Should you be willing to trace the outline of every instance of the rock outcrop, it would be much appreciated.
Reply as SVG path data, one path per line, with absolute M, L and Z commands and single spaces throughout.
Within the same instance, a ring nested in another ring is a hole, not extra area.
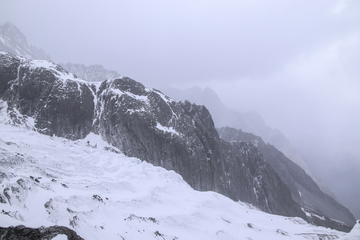
M 12 120 L 18 123 L 22 119 L 30 117 L 34 119 L 34 126 L 38 131 L 50 135 L 54 135 L 74 139 L 83 138 L 91 132 L 94 109 L 95 86 L 92 87 L 85 82 L 64 70 L 59 66 L 47 61 L 37 60 L 28 60 L 14 57 L 8 54 L 1 54 L 0 57 L 1 64 L 0 97 L 8 103 L 9 111 L 12 115 Z
M 273 146 L 264 142 L 261 138 L 250 133 L 246 133 L 240 130 L 228 127 L 218 129 L 219 135 L 221 138 L 227 141 L 248 142 L 254 144 L 265 159 L 273 168 L 277 173 L 285 184 L 289 186 L 293 199 L 306 211 L 308 221 L 319 225 L 328 226 L 346 231 L 350 231 L 351 227 L 355 222 L 355 218 L 349 210 L 337 202 L 331 197 L 323 192 L 314 181 L 304 170 L 294 163 Z M 334 221 L 335 218 L 338 221 Z
M 75 231 L 63 226 L 39 227 L 41 228 L 30 228 L 20 225 L 19 226 L 3 228 L 4 227 L 0 227 L 0 239 L 7 239 L 11 240 L 11 239 L 15 240 L 19 239 L 26 240 L 30 240 L 34 239 L 43 240 L 51 239 L 59 235 L 66 235 L 68 240 L 83 240 Z
M 298 153 L 294 150 L 289 141 L 278 129 L 274 129 L 266 125 L 266 124 L 260 114 L 254 111 L 248 112 L 240 112 L 227 108 L 222 102 L 217 94 L 212 89 L 208 88 L 201 89 L 200 87 L 194 87 L 183 90 L 172 88 L 165 88 L 163 91 L 171 97 L 179 101 L 186 99 L 197 104 L 206 106 L 212 115 L 215 125 L 218 128 L 228 126 L 237 129 L 241 129 L 245 132 L 249 132 L 261 137 L 264 141 L 273 145 L 282 152 L 290 159 L 309 173 L 310 173 L 304 161 Z

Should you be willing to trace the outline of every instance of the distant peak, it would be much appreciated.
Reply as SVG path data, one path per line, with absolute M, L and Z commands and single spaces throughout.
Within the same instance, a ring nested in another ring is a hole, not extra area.
M 17 35 L 15 36 L 22 39 L 21 40 L 27 41 L 26 40 L 26 38 L 16 26 L 10 22 L 6 22 L 2 27 L 3 33 L 7 35 L 9 34 L 13 35 Z
M 4 23 L 3 28 L 4 29 L 13 29 L 19 31 L 19 30 L 15 25 L 8 21 L 9 22 Z

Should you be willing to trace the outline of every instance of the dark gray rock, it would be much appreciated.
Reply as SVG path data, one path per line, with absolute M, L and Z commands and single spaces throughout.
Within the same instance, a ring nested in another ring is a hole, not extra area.
M 287 156 L 291 160 L 309 172 L 304 161 L 298 153 L 294 150 L 289 141 L 278 129 L 274 129 L 266 125 L 260 114 L 254 111 L 248 112 L 241 112 L 230 109 L 225 106 L 217 94 L 212 89 L 208 88 L 201 89 L 200 87 L 194 87 L 183 90 L 181 90 L 174 88 L 167 88 L 161 89 L 169 96 L 179 101 L 186 99 L 197 104 L 206 106 L 210 112 L 213 118 L 216 127 L 231 127 L 237 129 L 241 129 L 246 132 L 252 133 L 263 138 L 263 140 L 273 145 Z
M 9 87 L 9 81 L 13 80 L 17 78 L 17 73 L 20 63 L 20 59 L 4 52 L 3 51 L 1 55 L 0 53 L 0 63 L 1 61 L 0 68 L 0 98 L 2 97 L 4 93 Z
M 48 135 L 54 135 L 71 139 L 75 139 L 84 138 L 91 131 L 94 112 L 94 98 L 95 94 L 90 85 L 80 80 L 67 79 L 62 77 L 73 77 L 59 66 L 48 62 L 45 64 L 51 64 L 49 68 L 42 67 L 40 63 L 32 61 L 23 60 L 16 58 L 9 54 L 1 54 L 0 65 L 1 72 L 0 89 L 4 89 L 1 96 L 8 104 L 9 111 L 16 109 L 22 116 L 34 118 L 35 122 L 35 127 L 38 131 Z M 14 123 L 17 117 L 14 112 Z
M 198 117 L 201 115 L 210 115 L 204 107 L 193 105 L 188 102 L 182 103 L 174 101 L 166 97 L 161 93 L 154 90 L 147 89 L 141 84 L 128 78 L 123 78 L 110 81 L 106 81 L 102 83 L 98 92 L 98 97 L 97 114 L 95 120 L 95 131 L 101 134 L 105 140 L 122 150 L 126 155 L 137 157 L 143 160 L 149 161 L 155 165 L 174 170 L 182 175 L 187 182 L 193 187 L 198 190 L 214 190 L 214 185 L 211 174 L 211 166 L 212 162 L 207 160 L 206 154 L 210 149 L 212 133 L 217 135 L 216 131 L 210 132 L 204 125 L 209 124 L 213 124 L 206 121 L 213 120 L 204 118 L 204 122 Z
M 233 128 L 226 127 L 218 129 L 218 131 L 221 138 L 227 141 L 249 142 L 257 146 L 257 148 L 267 161 L 277 173 L 285 184 L 289 187 L 292 197 L 308 214 L 307 220 L 315 224 L 338 229 L 344 231 L 350 231 L 355 222 L 355 218 L 350 211 L 327 194 L 323 193 L 316 183 L 313 180 L 304 170 L 290 160 L 281 152 L 271 145 L 264 142 L 261 138 L 250 133 L 246 133 L 240 130 L 235 129 Z M 335 222 L 333 219 L 339 220 Z M 339 221 L 343 222 L 343 224 L 338 222 Z
M 270 165 L 266 162 L 261 154 L 253 144 L 246 142 L 228 142 L 222 141 L 222 148 L 225 153 L 226 159 L 225 164 L 226 184 L 229 191 L 229 195 L 232 199 L 236 199 L 253 204 L 263 211 L 271 213 L 278 214 L 285 216 L 297 216 L 305 218 L 305 215 L 298 204 L 293 200 L 289 189 L 280 178 Z
M 66 235 L 69 240 L 85 240 L 78 235 L 75 231 L 63 226 L 53 226 L 49 227 L 31 228 L 21 225 L 18 226 L 12 226 L 5 228 L 0 226 L 0 239 L 17 240 L 49 240 L 55 237 L 60 234 Z

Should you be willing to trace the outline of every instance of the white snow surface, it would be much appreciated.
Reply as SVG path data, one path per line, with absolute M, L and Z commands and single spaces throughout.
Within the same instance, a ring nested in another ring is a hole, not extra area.
M 44 68 L 49 70 L 53 73 L 60 79 L 65 80 L 71 80 L 84 83 L 89 83 L 84 80 L 81 79 L 74 76 L 74 74 L 70 73 L 63 69 L 58 65 L 57 65 L 50 61 L 44 60 L 32 60 L 27 63 L 29 64 L 31 68 Z
M 181 135 L 172 127 L 168 127 L 164 126 L 157 122 L 156 128 L 164 132 L 168 132 L 172 134 L 179 135 Z
M 73 229 L 84 239 L 250 239 L 320 239 L 319 234 L 325 234 L 334 239 L 345 237 L 345 233 L 311 225 L 299 218 L 290 218 L 264 213 L 242 202 L 235 202 L 224 196 L 213 192 L 200 192 L 194 190 L 176 173 L 124 155 L 104 150 L 106 146 L 111 147 L 97 135 L 91 134 L 84 140 L 72 141 L 61 138 L 45 136 L 33 131 L 0 123 L 0 172 L 5 173 L 7 177 L 1 179 L 1 194 L 8 187 L 8 193 L 15 186 L 16 197 L 11 198 L 10 203 L 1 203 L 0 227 L 22 225 L 33 227 L 60 225 Z M 20 187 L 18 179 L 24 179 L 26 187 Z M 67 239 L 59 235 L 56 239 Z M 7 157 L 11 153 L 15 158 Z
M 350 232 L 341 238 L 339 239 L 342 240 L 360 240 L 360 220 L 357 220 L 355 225 L 351 231 L 352 232 Z

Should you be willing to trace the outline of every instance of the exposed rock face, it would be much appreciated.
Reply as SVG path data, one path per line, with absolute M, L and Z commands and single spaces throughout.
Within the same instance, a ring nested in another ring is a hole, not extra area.
M 178 103 L 156 90 L 148 88 L 129 78 L 121 78 L 103 81 L 98 87 L 74 77 L 59 66 L 45 61 L 31 61 L 0 52 L 1 80 L 1 100 L 6 101 L 9 118 L 12 123 L 31 125 L 31 119 L 35 120 L 32 128 L 45 134 L 75 139 L 83 138 L 92 131 L 102 136 L 106 141 L 122 150 L 124 154 L 136 157 L 167 169 L 176 171 L 195 189 L 203 191 L 216 191 L 233 199 L 248 202 L 264 211 L 287 216 L 306 217 L 299 204 L 294 200 L 290 189 L 254 145 L 250 143 L 228 142 L 219 138 L 209 111 L 203 106 L 198 106 L 187 101 Z
M 219 149 L 211 148 L 215 155 L 207 160 L 207 155 L 213 144 L 213 137 L 218 135 L 214 128 L 210 130 L 206 128 L 213 123 L 207 110 L 203 107 L 193 105 L 188 102 L 182 103 L 174 101 L 155 90 L 149 89 L 129 78 L 123 78 L 110 81 L 104 81 L 101 85 L 97 94 L 98 102 L 95 120 L 95 132 L 99 133 L 110 143 L 122 150 L 126 155 L 134 156 L 152 163 L 179 172 L 191 186 L 199 190 L 214 190 L 215 184 L 212 178 L 211 168 L 215 167 L 215 158 L 219 156 Z
M 269 164 L 266 162 L 261 154 L 253 144 L 245 142 L 223 142 L 222 147 L 225 157 L 225 178 L 227 182 L 225 183 L 229 190 L 228 195 L 232 198 L 251 203 L 256 202 L 260 209 L 267 212 L 289 216 L 296 212 L 296 215 L 305 219 L 305 213 L 300 209 L 298 204 L 293 200 L 289 189 L 280 178 Z M 293 210 L 289 211 L 288 207 L 283 208 L 284 205 L 288 206 Z M 235 189 L 233 185 L 238 185 Z
M 322 192 L 310 176 L 307 175 L 304 170 L 290 160 L 281 152 L 271 145 L 264 142 L 261 138 L 250 133 L 246 133 L 242 131 L 227 127 L 218 129 L 219 135 L 223 140 L 230 141 L 249 142 L 254 144 L 263 156 L 267 160 L 283 181 L 290 189 L 293 199 L 307 212 L 308 220 L 318 225 L 328 226 L 346 231 L 350 230 L 355 221 L 355 218 L 347 208 L 336 202 L 333 198 Z M 331 220 L 333 219 L 340 220 L 344 224 Z M 320 216 L 324 216 L 326 218 L 318 217 Z
M 103 66 L 99 65 L 94 65 L 86 66 L 82 64 L 78 64 L 70 63 L 69 62 L 65 64 L 63 63 L 59 64 L 65 69 L 70 72 L 75 74 L 80 78 L 87 81 L 92 82 L 98 82 L 103 81 L 109 79 L 120 78 L 121 76 L 118 72 L 110 70 L 106 70 Z
M 264 142 L 269 143 L 275 147 L 285 155 L 289 159 L 301 167 L 316 183 L 320 187 L 322 191 L 332 196 L 334 196 L 330 189 L 311 172 L 307 166 L 304 160 L 297 151 L 295 151 L 292 145 L 289 141 L 278 129 L 274 129 L 266 125 L 266 124 L 260 115 L 256 112 L 240 112 L 227 108 L 222 102 L 216 93 L 212 89 L 208 88 L 201 89 L 200 87 L 194 87 L 183 90 L 172 88 L 164 88 L 164 92 L 176 100 L 180 101 L 186 99 L 200 105 L 205 105 L 211 114 L 217 128 L 224 127 L 231 127 L 236 129 L 240 129 L 245 132 L 251 133 L 262 138 Z
M 20 59 L 9 54 L 0 54 L 0 63 L 1 61 L 0 68 L 0 97 L 2 97 L 4 93 L 9 87 L 9 81 L 17 78 L 18 70 L 18 68 L 20 64 Z
M 32 239 L 44 240 L 51 239 L 55 237 L 60 234 L 65 235 L 66 235 L 68 240 L 83 240 L 76 232 L 66 227 L 62 226 L 56 226 L 36 228 L 30 228 L 23 226 L 19 225 L 21 226 L 2 228 L 4 227 L 0 227 L 0 239 L 17 240 L 17 239 L 26 240 L 34 240 Z
M 46 53 L 42 50 L 28 44 L 26 38 L 16 26 L 9 22 L 7 22 L 2 26 L 0 26 L 0 50 L 12 53 L 13 54 L 22 56 L 28 58 L 34 59 L 51 60 L 49 56 L 45 54 Z
M 37 60 L 29 61 L 25 59 L 15 58 L 9 54 L 1 54 L 1 75 L 0 97 L 8 103 L 9 111 L 12 115 L 12 120 L 16 123 L 22 119 L 30 117 L 34 119 L 34 127 L 41 132 L 50 135 L 55 134 L 55 135 L 72 139 L 83 138 L 91 132 L 94 108 L 95 85 L 93 88 L 80 79 L 76 79 L 73 75 L 68 73 L 59 66 L 50 62 Z
M 126 155 L 138 157 L 159 166 L 174 170 L 182 175 L 185 180 L 195 189 L 206 191 L 212 190 L 223 194 L 233 199 L 252 203 L 264 211 L 276 213 L 288 216 L 306 216 L 291 198 L 289 190 L 272 169 L 264 160 L 255 147 L 251 144 L 236 144 L 223 141 L 219 138 L 208 110 L 203 106 L 198 106 L 187 101 L 183 102 L 176 102 L 157 91 L 146 88 L 141 84 L 129 78 L 123 78 L 110 81 L 104 81 L 100 87 L 97 94 L 98 102 L 95 119 L 95 132 L 99 133 L 110 143 L 122 150 Z
M 211 88 L 204 88 L 203 90 L 199 87 L 194 87 L 183 90 L 172 88 L 165 88 L 164 92 L 176 100 L 180 101 L 186 99 L 197 104 L 204 105 L 208 108 L 215 122 L 215 126 L 219 128 L 228 126 L 237 129 L 241 129 L 246 132 L 252 133 L 263 138 L 265 142 L 267 142 L 273 145 L 287 156 L 287 157 L 300 166 L 309 173 L 310 172 L 301 156 L 294 150 L 290 143 L 282 133 L 278 129 L 274 129 L 266 125 L 259 113 L 253 111 L 251 112 L 240 112 L 227 108 L 222 102 L 216 93 Z

